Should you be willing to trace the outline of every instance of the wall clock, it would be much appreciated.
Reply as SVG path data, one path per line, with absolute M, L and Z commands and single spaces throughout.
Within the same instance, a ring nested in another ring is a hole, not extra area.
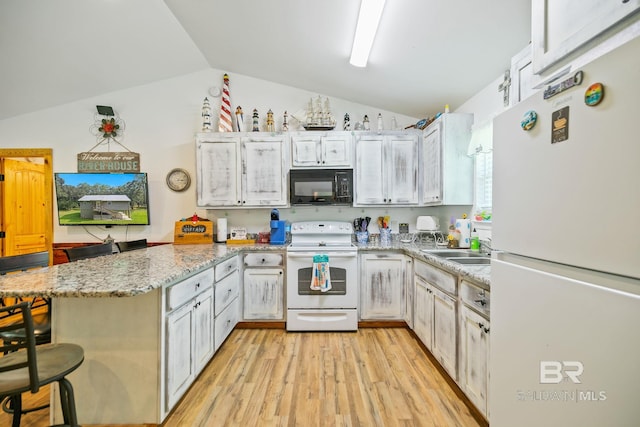
M 166 181 L 167 186 L 172 190 L 177 192 L 181 192 L 187 190 L 190 186 L 191 182 L 191 178 L 189 173 L 185 169 L 179 168 L 174 168 L 167 174 Z

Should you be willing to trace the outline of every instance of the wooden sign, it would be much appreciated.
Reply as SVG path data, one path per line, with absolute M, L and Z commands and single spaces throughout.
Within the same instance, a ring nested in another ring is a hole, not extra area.
M 209 221 L 176 221 L 174 229 L 174 244 L 199 244 L 204 243 L 213 244 L 213 222 Z
M 103 173 L 114 172 L 123 172 L 136 173 L 140 172 L 140 158 L 139 153 L 129 152 L 84 152 L 77 155 L 77 166 L 78 172 L 89 173 L 99 172 Z

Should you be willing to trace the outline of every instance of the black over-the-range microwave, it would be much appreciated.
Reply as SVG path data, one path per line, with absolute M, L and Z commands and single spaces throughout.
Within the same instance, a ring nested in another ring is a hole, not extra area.
M 309 169 L 299 170 L 295 169 L 290 171 L 290 205 L 352 205 L 353 201 L 353 169 Z

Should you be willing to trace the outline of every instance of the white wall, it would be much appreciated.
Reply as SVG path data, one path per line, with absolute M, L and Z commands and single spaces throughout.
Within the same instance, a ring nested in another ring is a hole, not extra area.
M 84 227 L 62 227 L 57 225 L 57 214 L 54 219 L 54 242 L 95 242 L 109 235 L 117 240 L 147 239 L 152 242 L 172 242 L 174 222 L 196 212 L 195 184 L 186 193 L 174 193 L 165 186 L 165 177 L 170 168 L 181 167 L 187 169 L 195 180 L 195 151 L 194 134 L 201 129 L 201 108 L 204 97 L 209 96 L 215 112 L 220 98 L 212 98 L 208 93 L 210 87 L 222 85 L 223 71 L 211 69 L 103 95 L 0 121 L 0 146 L 4 148 L 34 148 L 45 147 L 53 149 L 53 168 L 55 172 L 73 172 L 77 170 L 77 153 L 89 151 L 97 142 L 90 129 L 95 119 L 95 105 L 112 105 L 126 125 L 122 144 L 131 151 L 140 153 L 141 171 L 148 173 L 149 181 L 151 225 L 107 228 L 94 226 Z M 272 108 L 276 118 L 276 130 L 280 129 L 283 111 L 287 109 L 290 114 L 306 108 L 309 99 L 319 94 L 240 75 L 230 75 L 230 88 L 233 108 L 241 104 L 249 123 L 252 109 L 258 108 L 263 125 L 267 109 Z M 293 221 L 312 219 L 338 219 L 350 221 L 357 216 L 391 215 L 393 223 L 408 222 L 413 226 L 418 215 L 437 215 L 445 228 L 450 217 L 469 212 L 466 207 L 365 209 L 328 207 L 323 209 L 308 208 L 286 209 L 281 210 L 281 218 Z M 386 126 L 390 126 L 391 118 L 394 114 L 400 127 L 415 123 L 418 119 L 330 97 L 332 110 L 339 122 L 337 128 L 341 128 L 344 112 L 350 113 L 352 125 L 367 113 L 375 126 L 377 114 L 382 113 Z M 197 211 L 202 216 L 214 217 L 228 215 L 230 225 L 246 226 L 250 232 L 265 230 L 269 220 L 269 209 L 252 210 Z M 94 151 L 125 151 L 114 143 L 97 147 Z

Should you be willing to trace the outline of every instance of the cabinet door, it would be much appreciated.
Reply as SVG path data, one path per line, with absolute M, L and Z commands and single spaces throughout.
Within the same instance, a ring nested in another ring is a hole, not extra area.
M 432 350 L 433 336 L 433 293 L 425 281 L 418 276 L 414 276 L 415 284 L 414 328 L 416 334 L 427 348 L 431 351 Z
M 405 296 L 404 278 L 406 261 L 403 254 L 366 254 L 361 256 L 362 264 L 362 273 L 360 310 L 360 316 L 362 320 L 391 319 L 404 320 Z
M 454 380 L 457 380 L 456 360 L 457 352 L 456 304 L 454 299 L 437 289 L 432 288 L 434 300 L 433 317 L 433 328 L 434 332 L 433 339 L 433 348 L 432 353 Z
M 284 275 L 283 269 L 279 268 L 249 268 L 244 270 L 244 299 L 243 303 L 244 319 L 251 320 L 282 320 L 284 315 L 284 291 L 283 287 Z
M 241 205 L 246 206 L 285 206 L 287 202 L 285 179 L 286 175 L 285 166 L 285 143 L 284 136 L 276 137 L 250 137 L 242 138 L 241 148 L 242 156 L 242 198 Z
M 239 163 L 237 146 L 238 138 L 218 138 L 213 135 L 207 139 L 199 139 L 197 143 L 197 206 L 237 206 L 240 202 L 240 177 L 238 167 Z
M 384 165 L 384 137 L 372 135 L 358 137 L 356 144 L 356 161 L 357 165 L 355 171 L 355 204 L 385 204 L 384 196 L 385 192 L 383 175 Z
M 475 406 L 486 416 L 487 412 L 488 372 L 489 342 L 489 338 L 488 334 L 490 329 L 489 321 L 485 319 L 473 311 L 464 306 L 461 309 L 461 349 L 460 384 L 463 390 Z
M 214 317 L 213 294 L 213 288 L 197 296 L 194 302 L 194 351 L 195 371 L 196 375 L 206 364 L 214 354 L 214 345 L 213 341 L 214 335 L 214 330 L 213 321 Z
M 418 139 L 417 135 L 396 135 L 386 137 L 387 149 L 385 173 L 387 177 L 386 195 L 383 199 L 388 203 L 399 204 L 418 204 Z
M 423 136 L 423 202 L 433 204 L 442 203 L 442 178 L 441 137 L 441 124 L 436 124 Z
M 326 135 L 321 138 L 322 160 L 322 165 L 328 167 L 352 167 L 351 159 L 352 135 L 347 133 L 332 135 Z
M 165 347 L 166 351 L 166 411 L 170 410 L 189 387 L 195 376 L 195 364 L 192 356 L 193 346 L 193 337 L 192 332 L 194 323 L 192 305 L 188 303 L 170 313 L 166 317 L 167 326 L 166 343 Z
M 292 166 L 297 167 L 315 167 L 321 165 L 321 140 L 320 136 L 300 136 L 296 135 L 291 137 L 292 159 Z

